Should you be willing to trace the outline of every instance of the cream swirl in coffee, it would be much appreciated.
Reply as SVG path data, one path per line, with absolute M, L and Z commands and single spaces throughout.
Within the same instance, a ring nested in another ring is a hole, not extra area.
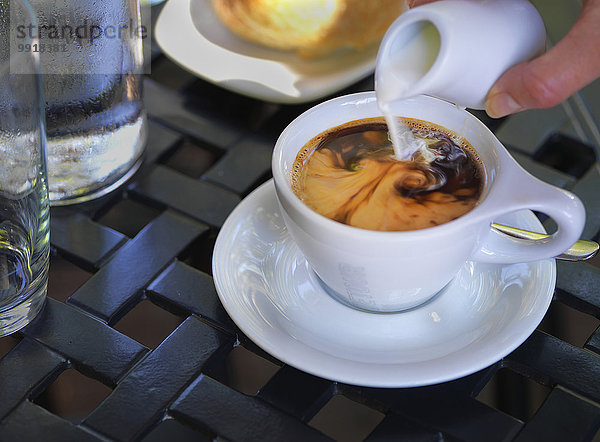
M 426 149 L 422 149 L 407 161 L 397 161 L 388 134 L 384 118 L 373 118 L 351 122 L 329 130 L 317 136 L 303 147 L 296 158 L 291 179 L 292 188 L 298 197 L 313 210 L 336 221 L 364 229 L 395 231 L 417 230 L 442 224 L 457 218 L 471 210 L 478 202 L 483 187 L 483 171 L 474 151 L 466 141 L 460 140 L 444 128 L 427 122 L 411 119 L 402 119 L 404 123 L 411 128 L 414 136 L 427 145 Z

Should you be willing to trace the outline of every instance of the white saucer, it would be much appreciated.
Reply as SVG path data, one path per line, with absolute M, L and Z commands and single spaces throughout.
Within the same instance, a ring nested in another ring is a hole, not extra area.
M 409 387 L 427 385 L 459 378 L 489 366 L 517 348 L 534 330 L 541 321 L 552 299 L 556 278 L 555 261 L 551 260 L 509 265 L 496 265 L 467 262 L 453 281 L 429 303 L 410 311 L 393 314 L 379 314 L 362 312 L 346 306 L 330 297 L 324 290 L 285 228 L 276 200 L 273 182 L 269 181 L 245 198 L 229 216 L 218 235 L 213 257 L 213 278 L 222 303 L 233 320 L 246 335 L 271 355 L 292 366 L 321 377 L 350 384 L 378 387 Z M 529 211 L 522 211 L 497 221 L 525 229 L 543 231 L 538 219 Z
M 170 0 L 164 5 L 155 27 L 155 38 L 165 54 L 185 69 L 206 80 L 238 93 L 264 100 L 286 104 L 307 102 L 329 95 L 350 85 L 372 73 L 374 69 L 378 45 L 359 51 L 350 51 L 318 59 L 304 59 L 291 52 L 280 51 L 260 46 L 244 40 L 235 35 L 222 24 L 211 7 L 210 0 Z

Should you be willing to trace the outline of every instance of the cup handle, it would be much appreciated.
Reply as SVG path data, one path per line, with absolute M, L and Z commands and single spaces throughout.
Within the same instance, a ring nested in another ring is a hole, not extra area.
M 471 259 L 480 262 L 498 263 L 507 264 L 521 262 L 527 262 L 550 258 L 557 256 L 569 248 L 579 239 L 585 223 L 585 209 L 578 197 L 569 192 L 544 182 L 532 176 L 517 166 L 510 173 L 503 177 L 502 183 L 497 183 L 490 192 L 486 200 L 490 201 L 507 200 L 507 194 L 511 197 L 510 201 L 494 213 L 492 218 L 509 213 L 524 209 L 534 210 L 544 213 L 552 218 L 558 226 L 558 230 L 552 235 L 544 239 L 532 240 L 516 238 L 491 228 L 484 234 L 480 249 L 475 252 Z

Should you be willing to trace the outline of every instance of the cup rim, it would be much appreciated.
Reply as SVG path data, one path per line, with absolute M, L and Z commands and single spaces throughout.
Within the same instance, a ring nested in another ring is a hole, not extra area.
M 465 214 L 455 219 L 439 225 L 416 230 L 400 231 L 390 231 L 370 230 L 341 223 L 318 213 L 306 205 L 292 190 L 289 177 L 283 172 L 283 151 L 285 141 L 301 122 L 326 107 L 345 102 L 371 102 L 376 101 L 375 91 L 368 91 L 349 94 L 333 98 L 318 104 L 305 111 L 288 124 L 277 139 L 272 156 L 272 172 L 277 191 L 278 197 L 283 196 L 295 209 L 312 222 L 320 224 L 323 229 L 341 232 L 351 235 L 378 240 L 402 239 L 404 240 L 435 236 L 443 236 L 468 225 L 486 220 L 491 223 L 490 215 L 487 202 L 490 188 L 484 190 L 484 194 L 475 207 Z M 446 105 L 450 111 L 463 113 L 479 126 L 479 130 L 483 130 L 495 138 L 492 132 L 476 117 L 463 109 L 459 109 L 455 105 L 440 98 L 424 95 L 419 95 L 408 100 L 428 101 Z

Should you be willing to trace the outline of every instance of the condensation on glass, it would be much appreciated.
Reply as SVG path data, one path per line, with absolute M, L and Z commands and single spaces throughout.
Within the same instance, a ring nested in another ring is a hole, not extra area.
M 38 18 L 37 27 L 31 28 L 28 23 L 14 23 L 17 39 L 24 34 L 33 34 L 38 38 L 46 103 L 46 118 L 48 142 L 49 197 L 53 206 L 85 201 L 105 194 L 120 185 L 132 175 L 141 163 L 146 139 L 146 115 L 142 101 L 141 73 L 144 67 L 142 43 L 151 33 L 141 22 L 139 0 L 81 0 L 75 2 L 71 0 L 30 0 Z

